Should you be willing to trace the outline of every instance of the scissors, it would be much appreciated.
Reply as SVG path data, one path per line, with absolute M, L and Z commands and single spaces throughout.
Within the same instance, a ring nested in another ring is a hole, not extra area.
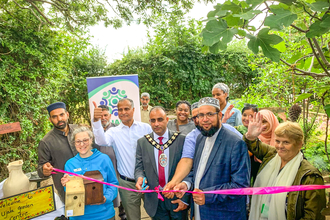
M 146 177 L 143 178 L 142 189 L 140 190 L 144 190 L 149 186 L 145 183 Z

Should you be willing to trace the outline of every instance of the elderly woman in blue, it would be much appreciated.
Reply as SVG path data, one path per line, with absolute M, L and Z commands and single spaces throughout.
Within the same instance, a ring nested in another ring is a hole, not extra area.
M 67 161 L 65 165 L 65 171 L 73 172 L 79 174 L 83 174 L 88 171 L 98 170 L 102 174 L 104 181 L 113 184 L 118 185 L 118 183 L 113 165 L 109 157 L 96 149 L 92 149 L 93 137 L 94 137 L 92 131 L 88 127 L 82 126 L 78 126 L 73 132 L 72 137 L 76 147 L 78 154 L 74 157 Z M 112 200 L 113 201 L 117 195 L 117 188 L 107 185 L 103 185 L 103 194 L 104 200 L 102 204 L 89 205 L 85 205 L 85 211 L 84 215 L 80 216 L 70 217 L 70 219 L 77 220 L 92 220 L 104 220 L 108 219 L 113 220 L 115 219 L 115 212 Z M 67 173 L 61 180 L 63 187 L 69 180 Z
M 232 107 L 231 104 L 228 102 L 229 98 L 229 88 L 226 84 L 222 83 L 218 83 L 214 85 L 212 89 L 212 94 L 213 98 L 215 98 L 219 100 L 220 107 L 220 111 L 222 112 L 223 117 L 227 115 L 225 113 L 228 108 L 232 108 L 233 109 L 229 112 L 232 114 L 226 121 L 221 121 L 224 123 L 230 124 L 232 126 L 237 126 L 242 125 L 242 116 L 240 110 L 237 109 Z

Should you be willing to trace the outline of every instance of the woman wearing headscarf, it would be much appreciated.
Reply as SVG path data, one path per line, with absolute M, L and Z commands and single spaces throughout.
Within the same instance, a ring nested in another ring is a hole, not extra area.
M 258 137 L 260 140 L 262 142 L 272 146 L 275 146 L 275 137 L 274 132 L 277 127 L 279 124 L 277 117 L 275 116 L 273 112 L 272 112 L 268 110 L 264 109 L 259 111 L 260 113 L 263 117 L 262 123 L 264 127 L 263 131 L 262 132 Z
M 324 185 L 324 181 L 320 172 L 304 158 L 300 150 L 303 144 L 303 132 L 298 123 L 290 122 L 285 122 L 281 124 L 275 129 L 274 136 L 275 147 L 266 144 L 257 139 L 265 126 L 262 122 L 262 116 L 260 112 L 252 118 L 249 123 L 248 131 L 243 137 L 243 139 L 252 153 L 262 160 L 262 162 L 255 182 L 254 187 L 266 187 L 281 186 L 304 185 Z M 325 189 L 321 190 L 293 191 L 294 192 L 263 195 L 252 195 L 251 208 L 249 218 L 251 220 L 280 220 L 284 219 L 288 220 L 303 219 L 307 219 L 320 220 L 325 218 L 321 215 L 321 211 L 326 205 Z

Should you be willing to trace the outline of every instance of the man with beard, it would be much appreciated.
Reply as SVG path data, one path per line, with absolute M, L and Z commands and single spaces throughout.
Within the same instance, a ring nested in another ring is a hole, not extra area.
M 142 104 L 140 108 L 141 112 L 141 122 L 147 123 L 150 124 L 149 119 L 149 113 L 152 107 L 152 106 L 149 105 L 150 97 L 149 93 L 145 92 L 141 94 L 141 98 L 140 100 Z
M 77 153 L 76 149 L 74 144 L 70 144 L 71 136 L 73 131 L 76 126 L 72 124 L 68 124 L 69 113 L 66 111 L 66 107 L 65 103 L 61 102 L 57 102 L 48 106 L 47 108 L 49 115 L 49 121 L 53 124 L 54 128 L 49 132 L 45 136 L 39 143 L 38 150 L 38 175 L 42 178 L 50 176 L 53 169 L 53 167 L 64 170 L 64 166 L 68 159 L 74 157 Z M 64 174 L 56 174 L 52 175 L 54 184 L 60 198 L 65 203 L 65 194 L 64 189 L 61 183 L 61 179 Z
M 193 163 L 194 156 L 197 137 L 201 134 L 201 128 L 199 124 L 198 113 L 198 102 L 196 102 L 191 105 L 192 118 L 194 121 L 196 128 L 189 133 L 186 137 L 183 148 L 182 156 L 180 162 L 179 162 L 174 176 L 171 180 L 171 181 L 167 183 L 164 190 L 168 191 L 171 190 L 178 184 L 188 175 L 191 170 Z M 228 124 L 222 124 L 222 126 L 238 135 L 241 139 L 242 138 L 242 134 L 238 132 L 235 128 Z M 175 193 L 163 193 L 166 198 L 173 198 L 174 194 Z
M 102 109 L 101 122 L 103 128 L 105 133 L 109 128 L 116 127 L 117 125 L 111 122 L 111 115 L 109 107 L 105 105 L 100 105 L 97 107 Z M 117 177 L 118 175 L 117 166 L 117 162 L 116 158 L 115 153 L 112 147 L 102 146 L 100 146 L 98 150 L 103 153 L 108 155 L 110 158 L 116 171 Z M 118 195 L 113 202 L 114 207 L 119 209 L 119 213 L 118 216 L 123 220 L 127 219 L 126 218 L 125 210 L 124 210 L 119 194 Z
M 135 165 L 135 157 L 137 145 L 137 140 L 147 134 L 152 132 L 150 125 L 139 121 L 135 121 L 133 117 L 134 113 L 134 104 L 132 100 L 128 98 L 120 99 L 117 106 L 118 108 L 118 115 L 121 122 L 117 127 L 112 127 L 104 133 L 104 130 L 101 121 L 102 113 L 102 109 L 97 107 L 96 103 L 92 102 L 95 108 L 92 121 L 96 144 L 102 146 L 113 147 L 117 161 L 117 166 L 120 178 L 119 179 L 119 185 L 125 187 L 135 189 L 135 183 L 134 175 Z M 120 195 L 126 214 L 128 220 L 141 219 L 141 214 L 140 210 L 142 194 L 121 189 L 119 189 Z
M 97 107 L 102 109 L 101 122 L 103 128 L 105 132 L 110 128 L 113 127 L 117 126 L 117 125 L 111 122 L 111 115 L 109 107 L 105 105 L 100 105 Z
M 135 171 L 136 188 L 139 190 L 143 189 L 143 181 L 148 184 L 148 188 L 153 189 L 158 186 L 164 187 L 167 181 L 173 177 L 176 167 L 181 157 L 185 136 L 167 129 L 168 118 L 164 108 L 159 106 L 151 108 L 150 115 L 150 121 L 153 132 L 139 139 L 137 143 Z M 146 193 L 144 196 L 144 207 L 150 217 L 155 220 L 168 220 L 172 219 L 183 220 L 188 219 L 187 210 L 189 199 L 190 195 L 186 195 L 184 199 L 181 200 L 176 198 L 172 199 L 159 200 L 156 193 Z
M 222 114 L 220 110 L 218 99 L 207 97 L 199 100 L 199 110 L 198 117 L 202 135 L 198 136 L 196 144 L 193 166 L 191 171 L 184 181 L 177 185 L 174 190 L 191 190 L 198 192 L 248 187 L 250 182 L 250 161 L 246 145 L 244 141 L 232 132 L 225 128 L 221 123 Z M 191 213 L 195 215 L 195 220 L 213 219 L 212 220 L 224 219 L 229 220 L 246 220 L 246 196 L 211 194 L 201 194 L 193 194 L 194 205 Z M 179 198 L 183 196 L 184 192 L 175 193 Z

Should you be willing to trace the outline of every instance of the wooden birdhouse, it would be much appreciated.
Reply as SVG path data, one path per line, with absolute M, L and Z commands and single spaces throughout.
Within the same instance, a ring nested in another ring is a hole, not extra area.
M 103 184 L 99 183 L 84 179 L 83 181 L 85 186 L 85 204 L 87 205 L 94 204 L 103 203 Z M 101 175 L 100 171 L 88 171 L 83 175 L 100 181 L 104 181 L 102 174 Z
M 70 181 L 66 183 L 66 193 L 65 212 L 65 216 L 67 217 L 84 215 L 85 199 L 85 190 L 82 178 L 74 176 L 70 176 Z

